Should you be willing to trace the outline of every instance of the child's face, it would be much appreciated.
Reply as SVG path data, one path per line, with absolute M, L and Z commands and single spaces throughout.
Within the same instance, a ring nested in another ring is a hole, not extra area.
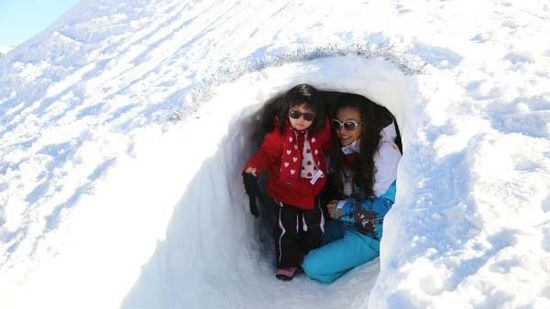
M 308 129 L 312 125 L 315 114 L 312 109 L 305 107 L 305 104 L 301 104 L 303 105 L 296 106 L 289 109 L 289 115 L 288 115 L 291 126 L 298 131 L 302 131 Z

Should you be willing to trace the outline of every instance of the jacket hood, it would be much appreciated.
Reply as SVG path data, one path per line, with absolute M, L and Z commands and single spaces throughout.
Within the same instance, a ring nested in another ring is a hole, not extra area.
M 380 133 L 381 137 L 382 137 L 381 142 L 389 142 L 394 143 L 396 136 L 397 138 L 397 134 L 394 123 L 393 121 L 392 123 L 384 128 Z

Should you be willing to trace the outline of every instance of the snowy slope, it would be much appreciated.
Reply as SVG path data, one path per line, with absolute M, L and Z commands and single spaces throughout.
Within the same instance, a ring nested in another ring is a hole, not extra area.
M 444 1 L 244 1 L 130 1 L 92 0 L 82 1 L 47 30 L 0 58 L 0 308 L 311 308 L 548 308 L 550 304 L 550 47 L 546 37 L 550 24 L 550 6 L 543 1 Z M 323 89 L 359 92 L 386 106 L 396 114 L 403 134 L 405 155 L 399 169 L 397 202 L 387 218 L 380 259 L 352 271 L 334 285 L 321 285 L 301 276 L 287 284 L 274 279 L 269 243 L 260 223 L 249 216 L 238 169 L 254 148 L 249 142 L 252 116 L 268 98 L 299 82 L 308 82 Z
M 9 51 L 13 49 L 13 47 L 11 46 L 0 46 L 0 56 L 7 54 Z

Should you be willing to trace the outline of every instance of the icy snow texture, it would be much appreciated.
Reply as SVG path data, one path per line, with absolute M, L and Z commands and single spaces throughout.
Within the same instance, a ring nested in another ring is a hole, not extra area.
M 0 308 L 260 308 L 550 308 L 550 45 L 546 36 L 550 27 L 550 6 L 543 1 L 345 1 L 140 1 L 84 0 L 46 31 L 0 58 Z M 270 254 L 258 222 L 250 217 L 239 176 L 240 166 L 253 150 L 248 142 L 251 116 L 265 100 L 299 82 L 308 82 L 325 89 L 359 92 L 388 107 L 397 115 L 403 135 L 405 155 L 399 169 L 397 202 L 387 218 L 380 260 L 357 268 L 332 285 L 321 285 L 301 276 L 288 284 L 274 280 Z
M 9 51 L 13 49 L 13 47 L 11 46 L 0 46 L 0 56 L 1 56 L 8 53 Z

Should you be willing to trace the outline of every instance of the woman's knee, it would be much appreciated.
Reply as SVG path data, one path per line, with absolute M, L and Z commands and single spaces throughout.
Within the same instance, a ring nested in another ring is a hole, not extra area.
M 319 259 L 315 257 L 314 250 L 312 250 L 305 256 L 302 263 L 302 267 L 305 273 L 309 275 L 310 274 L 314 274 L 319 273 L 322 269 L 322 265 L 320 265 L 319 260 Z
M 323 283 L 330 283 L 337 279 L 339 276 L 332 274 L 326 274 L 326 270 L 325 263 L 314 255 L 308 254 L 304 259 L 302 264 L 302 268 L 305 274 L 310 278 Z

